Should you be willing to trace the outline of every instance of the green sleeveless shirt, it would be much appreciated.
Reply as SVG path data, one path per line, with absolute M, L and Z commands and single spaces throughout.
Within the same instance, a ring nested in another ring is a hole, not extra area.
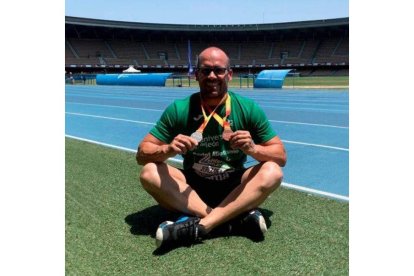
M 199 175 L 208 179 L 215 180 L 223 180 L 229 177 L 229 173 L 242 168 L 247 156 L 240 150 L 231 149 L 229 142 L 222 139 L 223 127 L 212 117 L 203 131 L 203 139 L 195 149 L 182 155 L 184 160 L 183 164 L 184 170 L 192 169 Z M 202 112 L 199 93 L 195 93 L 184 99 L 176 100 L 170 105 L 166 109 L 159 120 L 150 132 L 155 137 L 168 144 L 179 134 L 181 134 L 189 136 L 198 129 L 204 120 Z M 231 97 L 231 113 L 228 118 L 232 130 L 248 130 L 256 144 L 261 144 L 268 141 L 276 136 L 263 110 L 252 100 L 241 96 L 230 91 L 227 92 Z M 216 113 L 223 118 L 225 115 L 225 103 L 217 108 Z

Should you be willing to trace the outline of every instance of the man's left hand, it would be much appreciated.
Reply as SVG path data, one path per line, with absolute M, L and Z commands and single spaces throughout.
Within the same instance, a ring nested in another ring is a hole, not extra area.
M 245 154 L 250 155 L 254 154 L 256 149 L 255 146 L 256 146 L 251 136 L 249 131 L 242 130 L 238 130 L 231 135 L 229 140 L 231 148 L 235 149 L 239 149 L 245 153 Z

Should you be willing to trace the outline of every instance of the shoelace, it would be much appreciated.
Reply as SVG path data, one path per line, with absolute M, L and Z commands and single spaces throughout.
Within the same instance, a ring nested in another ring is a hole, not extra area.
M 185 222 L 181 222 L 175 230 L 177 230 L 173 234 L 173 235 L 177 241 L 178 240 L 184 238 L 189 239 L 193 241 L 198 239 L 199 237 L 199 231 L 197 223 L 201 220 L 198 218 L 196 219 L 189 219 Z

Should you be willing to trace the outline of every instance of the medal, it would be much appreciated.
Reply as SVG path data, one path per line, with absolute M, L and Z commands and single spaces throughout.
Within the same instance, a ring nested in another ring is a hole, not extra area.
M 202 141 L 203 137 L 202 133 L 198 131 L 194 131 L 196 132 L 192 133 L 190 137 L 196 140 L 198 143 Z
M 203 137 L 203 132 L 205 128 L 212 116 L 216 115 L 216 113 L 215 112 L 219 105 L 224 101 L 225 97 L 223 97 L 220 102 L 210 114 L 208 117 L 206 114 L 203 106 L 202 99 L 201 102 L 201 109 L 204 117 L 204 121 L 196 131 L 192 133 L 190 137 L 196 140 L 198 143 L 202 141 Z
M 232 132 L 231 128 L 225 128 L 222 134 L 222 136 L 223 140 L 228 141 L 229 141 L 232 134 L 233 134 L 233 130 Z

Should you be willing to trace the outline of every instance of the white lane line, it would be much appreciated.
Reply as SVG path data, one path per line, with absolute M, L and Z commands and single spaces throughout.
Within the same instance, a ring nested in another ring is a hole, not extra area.
M 278 106 L 261 104 L 259 105 L 263 108 L 271 108 L 274 110 L 301 110 L 320 111 L 325 111 L 339 113 L 347 113 L 350 111 L 347 109 L 338 109 L 320 108 L 311 108 L 301 107 L 283 106 Z
M 155 125 L 155 123 L 140 121 L 124 119 L 116 118 L 101 116 L 85 114 L 79 113 L 65 112 L 66 114 L 79 116 L 90 117 L 94 118 L 105 119 L 121 121 L 136 123 L 140 124 Z M 318 147 L 332 149 L 343 151 L 349 151 L 349 149 L 345 148 L 329 146 L 325 145 L 308 143 L 294 141 L 286 140 L 282 140 L 282 142 L 290 144 L 298 144 L 308 146 Z
M 92 104 L 75 102 L 67 102 L 67 104 L 81 105 L 94 106 L 101 107 L 118 108 L 122 109 L 139 110 L 152 111 L 159 112 L 163 112 L 163 110 L 159 109 L 140 108 L 136 107 L 127 107 L 111 105 L 96 104 Z M 305 125 L 321 127 L 327 127 L 344 129 L 348 129 L 350 127 L 343 126 L 339 126 L 322 124 L 306 123 L 291 121 L 270 120 L 269 119 L 270 122 L 279 123 L 292 124 Z
M 325 148 L 333 149 L 343 151 L 349 151 L 349 149 L 345 148 L 329 146 L 317 144 L 306 143 L 294 141 L 284 140 L 282 140 L 284 143 L 297 144 L 308 146 L 320 147 Z
M 105 107 L 116 108 L 124 109 L 139 110 L 152 111 L 161 112 L 164 110 L 156 109 L 141 108 L 133 107 L 127 107 L 111 105 L 95 104 L 82 103 L 74 102 L 65 102 L 68 104 L 84 105 L 91 106 Z
M 302 186 L 297 185 L 284 182 L 282 182 L 281 186 L 288 188 L 308 193 L 336 199 L 345 201 L 349 201 L 349 197 L 344 196 L 342 195 L 331 193 Z M 127 148 L 96 141 L 75 136 L 69 135 L 65 135 L 65 137 L 87 142 L 112 148 L 116 149 L 131 152 L 136 154 L 137 150 Z M 183 161 L 180 159 L 174 158 L 170 158 L 167 160 L 182 164 Z
M 118 146 L 97 141 L 79 137 L 65 134 L 65 137 L 87 142 L 112 148 L 116 149 L 130 152 L 135 153 L 138 151 L 136 150 L 124 147 Z M 182 159 L 172 158 L 167 159 L 175 162 L 182 163 Z
M 313 126 L 324 127 L 339 128 L 343 129 L 347 129 L 350 127 L 340 126 L 331 125 L 319 124 L 305 123 L 290 121 L 283 121 L 273 120 L 269 120 L 270 122 L 281 123 L 291 124 L 306 125 Z
M 65 138 L 66 137 L 74 139 L 91 143 L 101 145 L 107 147 L 108 147 L 125 151 L 132 152 L 136 153 L 138 151 L 127 148 L 110 144 L 109 144 L 88 139 L 75 136 L 65 134 Z
M 106 119 L 113 120 L 129 122 L 136 123 L 152 125 L 155 125 L 155 123 L 148 122 L 124 119 L 109 117 L 93 115 L 77 113 L 68 112 L 64 112 L 67 114 L 79 116 L 90 117 L 102 119 Z
M 310 188 L 305 187 L 297 185 L 284 182 L 282 182 L 281 186 L 288 188 L 305 192 L 312 194 L 315 194 L 327 197 L 345 201 L 349 201 L 349 197 L 337 194 L 327 192 Z

